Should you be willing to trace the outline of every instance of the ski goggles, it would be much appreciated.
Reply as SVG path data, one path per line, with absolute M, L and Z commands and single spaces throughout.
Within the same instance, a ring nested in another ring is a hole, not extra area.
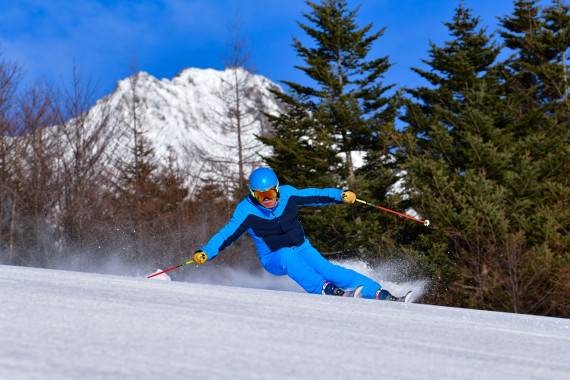
M 274 198 L 278 195 L 279 191 L 279 188 L 280 187 L 276 186 L 264 191 L 252 190 L 251 191 L 252 196 L 259 201 L 262 201 L 268 199 L 270 200 Z

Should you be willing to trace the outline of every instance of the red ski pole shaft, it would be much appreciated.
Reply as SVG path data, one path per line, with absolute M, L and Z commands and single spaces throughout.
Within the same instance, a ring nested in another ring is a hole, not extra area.
M 151 278 L 153 277 L 167 272 L 189 264 L 194 262 L 195 261 L 191 260 L 187 262 L 176 266 L 158 273 L 153 274 L 149 276 L 147 276 L 147 278 Z
M 425 221 L 414 217 L 397 212 L 386 208 L 376 205 L 370 203 L 359 199 L 356 199 L 356 201 L 385 211 L 404 217 L 410 219 L 423 223 L 425 226 L 429 226 L 429 220 L 426 219 Z

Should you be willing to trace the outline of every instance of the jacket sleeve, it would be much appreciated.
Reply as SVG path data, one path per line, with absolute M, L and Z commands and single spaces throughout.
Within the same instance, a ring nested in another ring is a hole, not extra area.
M 292 188 L 294 189 L 292 195 L 296 198 L 297 205 L 301 206 L 317 206 L 335 204 L 340 204 L 344 203 L 341 198 L 342 190 L 331 188 L 319 189 L 315 188 L 297 189 Z
M 199 249 L 207 253 L 208 260 L 210 260 L 219 254 L 218 253 L 232 244 L 236 241 L 246 232 L 248 228 L 245 223 L 245 218 L 243 218 L 243 213 L 238 207 L 229 222 L 217 233 L 209 240 L 207 244 Z

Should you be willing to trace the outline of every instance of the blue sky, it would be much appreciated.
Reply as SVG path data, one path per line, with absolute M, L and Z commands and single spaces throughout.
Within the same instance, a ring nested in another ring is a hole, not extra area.
M 237 17 L 241 24 L 241 34 L 250 41 L 251 61 L 257 72 L 276 82 L 283 80 L 305 83 L 307 79 L 302 72 L 293 66 L 302 64 L 292 47 L 292 36 L 309 42 L 296 21 L 306 22 L 302 14 L 311 11 L 303 0 L 144 0 L 130 1 L 108 0 L 1 0 L 0 5 L 0 48 L 3 52 L 2 58 L 23 65 L 27 82 L 46 79 L 53 84 L 69 83 L 74 64 L 84 78 L 91 77 L 98 85 L 98 96 L 112 92 L 117 81 L 128 76 L 130 63 L 135 55 L 138 68 L 158 78 L 171 78 L 184 68 L 190 67 L 224 69 L 221 57 L 226 51 L 226 41 L 230 36 L 228 25 Z M 451 20 L 455 8 L 460 4 L 460 0 L 360 0 L 349 2 L 351 8 L 361 4 L 358 22 L 361 27 L 373 21 L 375 30 L 386 27 L 385 34 L 375 44 L 369 58 L 388 56 L 394 65 L 387 73 L 384 83 L 402 86 L 414 86 L 422 83 L 420 77 L 408 67 L 425 67 L 420 60 L 426 58 L 430 40 L 439 45 L 450 38 L 442 22 Z M 497 17 L 512 14 L 513 0 L 463 0 L 490 32 L 497 30 Z

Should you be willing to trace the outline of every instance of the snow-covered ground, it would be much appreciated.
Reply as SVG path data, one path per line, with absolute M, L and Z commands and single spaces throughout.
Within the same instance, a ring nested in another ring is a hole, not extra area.
M 407 304 L 306 294 L 296 291 L 282 291 L 174 281 L 156 281 L 142 278 L 6 266 L 0 266 L 0 379 L 7 379 L 318 379 L 570 379 L 570 320 L 563 319 L 412 304 Z

